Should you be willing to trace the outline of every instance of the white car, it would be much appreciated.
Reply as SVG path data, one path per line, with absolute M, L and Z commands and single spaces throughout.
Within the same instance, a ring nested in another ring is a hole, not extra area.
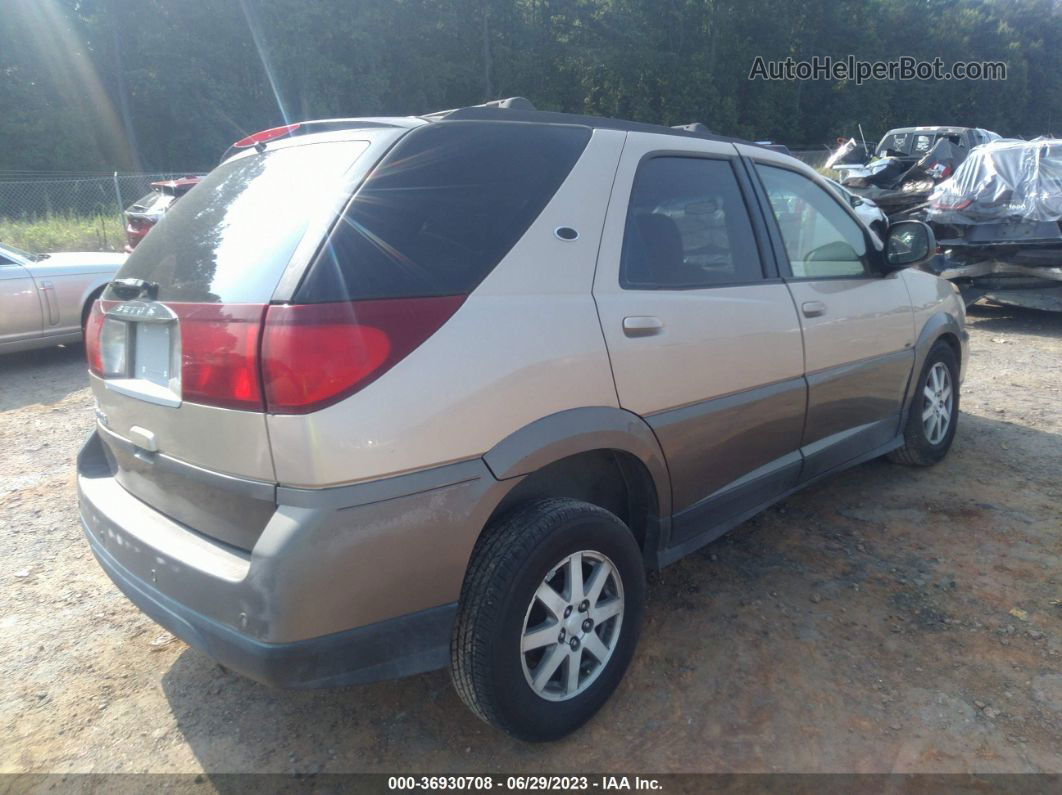
M 826 178 L 831 188 L 835 190 L 841 198 L 849 204 L 859 219 L 883 241 L 889 225 L 888 217 L 873 200 L 859 196 L 853 193 L 839 183 L 832 179 Z
M 80 341 L 91 305 L 127 258 L 126 254 L 99 252 L 30 253 L 0 242 L 0 354 Z

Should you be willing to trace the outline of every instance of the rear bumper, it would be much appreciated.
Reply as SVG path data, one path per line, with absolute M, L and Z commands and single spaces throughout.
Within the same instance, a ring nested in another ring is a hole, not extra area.
M 91 549 L 103 569 L 130 601 L 165 629 L 231 670 L 268 685 L 287 688 L 310 688 L 356 684 L 401 677 L 444 667 L 448 663 L 450 638 L 457 603 L 449 604 L 342 632 L 290 643 L 263 643 L 240 633 L 174 600 L 131 574 L 107 550 L 86 525 Z
M 464 572 L 477 534 L 503 490 L 481 460 L 339 489 L 306 490 L 278 489 L 277 509 L 250 551 L 232 547 L 166 516 L 127 492 L 117 481 L 98 434 L 94 432 L 77 458 L 80 517 L 91 549 L 105 571 L 128 598 L 166 629 L 231 669 L 262 682 L 282 687 L 314 687 L 358 683 L 413 674 L 444 666 L 449 658 L 449 641 Z

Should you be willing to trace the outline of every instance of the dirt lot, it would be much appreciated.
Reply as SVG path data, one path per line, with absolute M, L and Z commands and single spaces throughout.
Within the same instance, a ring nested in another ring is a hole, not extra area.
M 632 669 L 609 705 L 583 732 L 551 746 L 528 746 L 495 733 L 462 708 L 444 672 L 371 686 L 319 692 L 278 692 L 232 675 L 164 633 L 123 598 L 98 568 L 81 537 L 75 507 L 73 457 L 94 420 L 79 348 L 0 358 L 0 771 L 317 772 L 905 771 L 1062 772 L 1062 397 L 1062 317 L 978 306 L 971 315 L 973 361 L 965 384 L 959 433 L 949 459 L 932 470 L 917 471 L 874 461 L 788 500 L 652 580 L 646 629 Z

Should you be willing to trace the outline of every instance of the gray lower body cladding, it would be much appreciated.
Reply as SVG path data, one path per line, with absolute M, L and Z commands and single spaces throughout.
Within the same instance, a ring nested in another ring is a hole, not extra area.
M 469 554 L 492 508 L 518 479 L 499 483 L 479 460 L 341 489 L 278 490 L 280 500 L 250 551 L 223 543 L 161 513 L 128 492 L 116 478 L 98 434 L 93 433 L 78 457 L 78 485 L 81 519 L 92 550 L 109 576 L 132 601 L 170 631 L 234 670 L 269 684 L 293 687 L 343 684 L 404 675 L 440 667 L 446 663 L 451 625 Z
M 264 643 L 248 637 L 176 601 L 129 573 L 89 530 L 90 547 L 102 568 L 129 600 L 160 625 L 229 669 L 267 685 L 291 688 L 308 688 L 359 684 L 411 675 L 444 667 L 449 659 L 450 636 L 457 606 L 453 603 L 330 635 L 287 643 Z

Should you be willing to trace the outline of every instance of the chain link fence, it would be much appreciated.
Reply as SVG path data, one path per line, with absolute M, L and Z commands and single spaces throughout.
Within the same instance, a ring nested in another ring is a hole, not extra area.
M 190 175 L 186 173 L 115 174 L 109 175 L 47 175 L 20 173 L 0 173 L 0 242 L 31 251 L 60 251 L 83 250 L 121 251 L 126 243 L 123 210 L 151 191 L 152 182 Z
M 150 191 L 152 182 L 186 176 L 186 173 L 154 173 L 150 174 L 119 174 L 108 176 L 83 176 L 67 178 L 27 175 L 9 179 L 0 174 L 0 218 L 24 220 L 60 215 L 94 216 L 111 214 L 118 217 L 125 208 Z

